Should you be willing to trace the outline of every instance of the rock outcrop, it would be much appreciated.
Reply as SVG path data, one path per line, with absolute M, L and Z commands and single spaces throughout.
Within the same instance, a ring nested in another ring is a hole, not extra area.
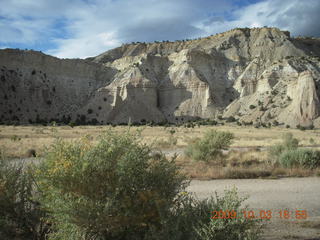
M 291 38 L 289 33 L 275 28 L 233 29 L 232 30 L 227 32 L 195 40 L 154 43 L 143 43 L 127 44 L 94 57 L 83 60 L 77 59 L 60 59 L 37 52 L 8 49 L 0 50 L 0 100 L 0 114 L 1 122 L 8 123 L 12 122 L 29 123 L 48 121 L 57 121 L 83 123 L 124 123 L 130 122 L 142 123 L 150 121 L 159 122 L 181 122 L 199 118 L 233 117 L 240 122 L 251 122 L 259 124 L 280 124 L 294 127 L 298 125 L 305 126 L 320 123 L 319 117 L 320 109 L 319 101 L 320 67 L 320 40 L 315 38 Z

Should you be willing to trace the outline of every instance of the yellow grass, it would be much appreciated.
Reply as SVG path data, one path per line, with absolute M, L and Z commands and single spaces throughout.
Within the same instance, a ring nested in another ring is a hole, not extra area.
M 178 156 L 176 162 L 181 168 L 182 173 L 192 179 L 221 179 L 230 178 L 234 179 L 249 178 L 267 178 L 290 177 L 320 176 L 320 169 L 316 169 L 312 170 L 308 169 L 296 168 L 290 169 L 282 168 L 269 161 L 267 152 L 263 152 L 252 150 L 244 152 L 231 151 L 222 159 L 207 163 L 205 162 L 196 162 L 182 155 Z
M 270 129 L 258 129 L 248 126 L 244 127 L 242 126 L 231 125 L 227 126 L 204 126 L 192 128 L 176 127 L 130 127 L 130 132 L 141 131 L 141 141 L 150 145 L 154 149 L 165 151 L 170 151 L 184 148 L 196 138 L 202 137 L 207 130 L 214 129 L 224 131 L 229 131 L 235 134 L 235 139 L 230 147 L 250 147 L 244 151 L 231 150 L 225 158 L 209 163 L 195 162 L 188 158 L 182 153 L 178 156 L 177 163 L 182 167 L 182 171 L 190 178 L 205 179 L 228 178 L 243 178 L 266 177 L 291 176 L 305 176 L 316 175 L 320 176 L 320 170 L 290 169 L 284 169 L 273 165 L 268 156 L 266 151 L 259 151 L 254 149 L 254 147 L 265 147 L 279 143 L 283 134 L 290 132 L 299 140 L 301 146 L 320 145 L 320 130 L 315 130 L 303 131 L 295 129 L 288 129 L 275 127 Z M 0 126 L 0 148 L 5 151 L 6 156 L 11 158 L 24 157 L 28 157 L 28 151 L 33 148 L 36 152 L 37 156 L 41 156 L 47 147 L 57 138 L 62 138 L 68 141 L 75 140 L 88 135 L 93 142 L 98 136 L 110 128 L 119 133 L 129 131 L 129 128 L 125 126 L 112 127 L 108 126 L 79 126 L 72 128 L 68 126 Z
M 209 129 L 214 129 L 233 132 L 235 136 L 232 146 L 247 147 L 262 146 L 268 146 L 273 145 L 281 141 L 281 137 L 284 133 L 291 132 L 295 137 L 299 139 L 301 145 L 316 145 L 320 144 L 320 130 L 315 130 L 303 131 L 295 129 L 288 129 L 275 127 L 270 129 L 257 129 L 253 127 L 247 127 L 232 125 L 228 126 L 204 126 L 192 128 L 176 127 L 131 127 L 129 131 L 143 130 L 141 136 L 143 142 L 153 145 L 154 148 L 161 149 L 166 149 L 185 148 L 194 138 L 201 137 Z M 90 135 L 93 140 L 99 135 L 109 128 L 109 126 L 80 126 L 72 128 L 68 126 L 56 126 L 52 127 L 36 126 L 0 126 L 0 147 L 4 148 L 9 157 L 24 157 L 29 149 L 35 149 L 39 156 L 44 152 L 44 148 L 52 143 L 55 138 L 62 138 L 68 140 L 73 140 L 78 139 L 86 135 Z M 128 131 L 128 127 L 121 126 L 111 128 L 115 131 L 120 132 Z M 178 141 L 174 144 L 170 144 L 173 137 Z M 175 134 L 169 133 L 174 128 Z

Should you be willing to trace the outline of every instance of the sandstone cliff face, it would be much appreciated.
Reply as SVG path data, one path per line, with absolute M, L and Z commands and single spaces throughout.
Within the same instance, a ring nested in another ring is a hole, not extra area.
M 319 122 L 318 118 L 320 109 L 319 102 L 320 60 L 320 41 L 316 39 L 298 39 L 290 38 L 290 34 L 274 28 L 258 28 L 256 29 L 238 29 L 201 39 L 188 41 L 128 44 L 106 52 L 96 57 L 83 60 L 75 60 L 59 59 L 32 51 L 8 50 L 0 50 L 1 85 L 0 100 L 0 116 L 2 122 L 18 121 L 25 123 L 40 120 L 58 120 L 100 123 L 119 123 L 152 121 L 157 122 L 179 122 L 197 118 L 214 118 L 220 115 L 227 117 L 233 116 L 241 122 L 272 123 L 276 122 L 285 125 L 308 125 Z

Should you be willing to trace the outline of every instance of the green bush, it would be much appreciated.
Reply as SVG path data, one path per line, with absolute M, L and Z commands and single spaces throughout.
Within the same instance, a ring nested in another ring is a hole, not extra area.
M 6 160 L 2 150 L 1 152 L 0 161 L 0 239 L 29 239 L 40 240 L 45 239 L 45 235 L 48 230 L 48 225 L 43 220 L 46 214 L 40 207 L 38 202 L 35 200 L 34 183 L 31 173 L 20 163 L 11 163 Z
M 299 140 L 295 138 L 294 138 L 292 133 L 286 133 L 285 135 L 284 133 L 283 140 L 283 145 L 285 148 L 286 149 L 297 149 L 299 144 Z
M 260 232 L 260 221 L 244 217 L 241 213 L 248 209 L 241 207 L 246 198 L 240 198 L 237 193 L 236 189 L 231 190 L 226 190 L 224 197 L 212 197 L 209 199 L 199 200 L 187 194 L 179 195 L 178 200 L 179 204 L 175 205 L 164 223 L 164 227 L 159 231 L 151 231 L 145 239 L 152 240 L 195 240 L 193 239 L 202 240 L 226 240 L 224 239 L 231 240 L 258 239 Z M 213 219 L 213 211 L 227 211 L 234 210 L 238 214 L 236 219 Z
M 291 133 L 288 133 L 283 136 L 283 140 L 281 144 L 276 145 L 269 148 L 269 154 L 272 159 L 283 167 L 287 168 L 298 167 L 308 168 L 312 169 L 320 166 L 320 151 L 316 151 L 307 149 L 298 149 L 299 142 L 298 139 L 294 138 Z
M 285 168 L 300 167 L 312 169 L 316 168 L 320 166 L 320 151 L 318 151 L 307 149 L 294 149 L 292 150 L 288 150 L 282 153 L 279 157 L 279 163 Z
M 232 133 L 228 132 L 218 131 L 214 130 L 210 130 L 210 131 L 205 133 L 204 137 L 201 139 L 196 140 L 196 141 L 188 146 L 185 153 L 187 156 L 197 161 L 208 161 L 212 160 L 221 155 L 223 149 L 227 149 L 230 145 L 234 136 Z
M 284 152 L 289 150 L 293 150 L 297 149 L 299 144 L 299 140 L 293 137 L 292 133 L 287 133 L 283 135 L 282 139 L 282 143 L 272 146 L 268 149 L 269 156 L 274 160 L 278 160 L 279 156 Z
M 45 160 L 39 167 L 37 171 L 37 181 L 43 194 L 41 201 L 44 207 L 50 212 L 54 226 L 54 231 L 48 239 L 141 239 L 151 229 L 159 229 L 161 225 L 161 217 L 168 214 L 169 210 L 175 203 L 175 196 L 185 188 L 184 178 L 179 173 L 174 161 L 169 161 L 162 155 L 153 158 L 150 150 L 147 146 L 140 144 L 134 136 L 129 134 L 117 135 L 110 131 L 100 137 L 98 144 L 93 145 L 86 139 L 70 143 L 58 140 L 46 155 Z
M 231 116 L 227 118 L 226 121 L 227 122 L 234 122 L 237 120 L 232 116 Z
M 245 217 L 241 213 L 249 210 L 246 208 L 242 209 L 241 206 L 243 202 L 247 198 L 240 198 L 237 193 L 235 189 L 230 191 L 225 191 L 225 195 L 222 199 L 216 196 L 216 200 L 212 199 L 207 202 L 211 211 L 218 211 L 222 210 L 224 212 L 229 211 L 233 211 L 237 213 L 236 218 L 230 219 L 211 219 L 210 224 L 204 223 L 199 224 L 195 229 L 198 235 L 200 240 L 210 240 L 214 239 L 219 240 L 240 240 L 244 239 L 251 240 L 258 239 L 259 233 L 260 235 L 259 221 L 252 218 Z M 198 205 L 203 205 L 203 203 Z

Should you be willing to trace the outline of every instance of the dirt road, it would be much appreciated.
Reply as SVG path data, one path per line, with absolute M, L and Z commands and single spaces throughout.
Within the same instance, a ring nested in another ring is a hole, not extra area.
M 308 178 L 286 178 L 274 180 L 254 179 L 249 179 L 235 180 L 237 179 L 201 181 L 197 180 L 192 181 L 188 189 L 189 192 L 193 192 L 198 198 L 206 198 L 214 194 L 215 190 L 220 196 L 226 189 L 237 188 L 240 196 L 250 196 L 244 203 L 249 205 L 249 209 L 254 211 L 258 217 L 260 210 L 272 210 L 272 219 L 266 224 L 263 239 L 287 239 L 306 239 L 311 240 L 320 239 L 320 177 L 310 177 Z M 308 215 L 307 220 L 296 219 L 296 210 L 305 210 Z M 283 211 L 288 210 L 290 214 L 289 219 L 281 219 L 279 211 Z

